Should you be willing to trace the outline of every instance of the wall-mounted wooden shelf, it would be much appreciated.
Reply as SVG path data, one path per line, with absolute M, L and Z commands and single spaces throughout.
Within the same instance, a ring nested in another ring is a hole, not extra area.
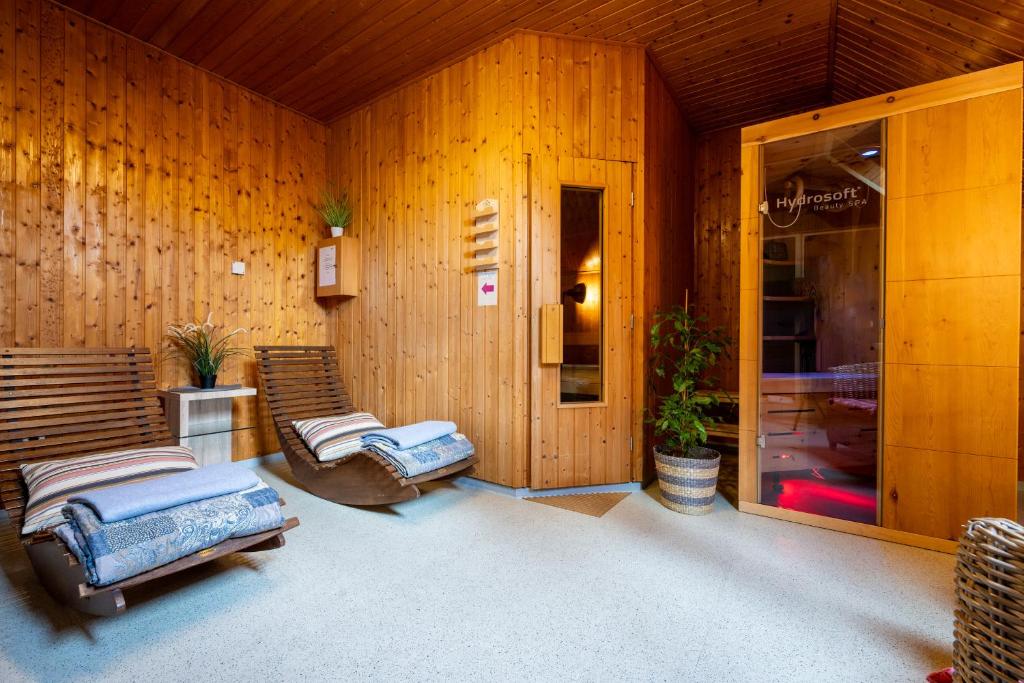
M 472 224 L 469 231 L 470 246 L 469 251 L 474 258 L 469 259 L 467 263 L 467 271 L 471 272 L 494 269 L 498 269 L 498 253 L 499 208 L 497 199 L 484 199 L 477 204 L 470 217 Z
M 360 243 L 358 238 L 350 237 L 339 237 L 322 240 L 318 243 L 316 255 L 316 297 L 343 296 L 357 296 L 359 286 Z
M 482 224 L 471 229 L 469 233 L 471 237 L 475 237 L 496 233 L 498 229 L 497 223 L 492 222 Z
M 474 222 L 478 222 L 483 219 L 498 215 L 498 210 L 495 202 L 495 206 L 488 206 L 474 211 L 471 218 Z
M 467 266 L 469 270 L 474 271 L 493 269 L 497 269 L 498 265 L 498 259 L 495 257 L 488 257 L 490 258 L 469 259 Z

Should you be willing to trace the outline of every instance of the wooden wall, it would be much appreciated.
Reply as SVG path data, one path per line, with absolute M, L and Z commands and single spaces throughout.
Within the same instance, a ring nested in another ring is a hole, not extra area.
M 644 215 L 644 288 L 643 317 L 645 324 L 638 327 L 638 337 L 644 351 L 636 357 L 644 363 L 634 371 L 643 378 L 650 361 L 648 333 L 656 311 L 669 309 L 675 304 L 683 304 L 689 292 L 690 301 L 696 301 L 694 269 L 695 235 L 692 221 L 694 213 L 694 142 L 690 129 L 660 74 L 648 59 L 646 63 L 645 90 L 644 182 L 641 199 Z M 643 472 L 645 479 L 653 478 L 654 474 L 652 445 L 654 436 L 650 425 L 645 425 L 643 454 L 645 461 Z M 646 410 L 654 410 L 655 404 L 651 383 L 645 380 L 643 405 Z M 659 390 L 671 388 L 662 383 Z
M 331 124 L 328 142 L 329 175 L 350 192 L 355 206 L 351 234 L 361 239 L 362 279 L 359 296 L 340 305 L 338 325 L 339 361 L 356 405 L 377 415 L 387 425 L 429 419 L 452 419 L 477 446 L 481 459 L 475 476 L 517 487 L 525 484 L 528 398 L 527 369 L 528 347 L 522 322 L 527 316 L 525 264 L 526 241 L 515 229 L 521 156 L 522 80 L 517 72 L 521 42 L 506 40 L 432 75 L 408 85 Z M 483 198 L 497 198 L 500 207 L 498 307 L 476 307 L 476 276 L 463 271 L 469 248 L 467 233 L 471 208 Z
M 310 203 L 325 180 L 325 127 L 45 0 L 19 0 L 0 3 L 0 346 L 159 346 L 167 323 L 204 318 L 209 311 L 224 327 L 250 329 L 240 343 L 327 343 L 335 332 L 331 311 L 317 304 L 312 294 L 312 245 L 322 229 Z M 260 422 L 264 429 L 239 435 L 236 458 L 279 450 L 256 400 L 241 402 L 239 424 Z M 256 382 L 253 360 L 233 360 L 219 379 L 223 383 Z M 181 363 L 167 360 L 158 368 L 160 385 L 182 384 L 188 377 Z M 246 276 L 230 275 L 232 260 L 246 261 Z
M 724 327 L 734 342 L 730 357 L 721 359 L 718 375 L 722 389 L 738 390 L 739 364 L 738 342 L 739 338 L 740 198 L 740 128 L 730 128 L 700 135 L 694 143 L 694 246 L 695 300 L 697 313 L 707 317 L 710 325 Z
M 1020 352 L 1022 91 L 1018 63 L 1015 89 L 892 116 L 888 120 L 886 276 L 883 491 L 883 526 L 955 541 L 965 520 L 974 517 L 1014 517 L 1017 502 L 1018 386 Z M 962 78 L 985 78 L 990 70 Z
M 531 336 L 529 237 L 531 222 L 545 220 L 538 207 L 530 205 L 530 168 L 541 158 L 586 158 L 630 162 L 642 173 L 643 152 L 645 55 L 640 47 L 522 32 L 406 86 L 338 120 L 329 127 L 328 175 L 352 193 L 356 209 L 351 233 L 362 239 L 364 279 L 359 296 L 340 305 L 338 325 L 339 358 L 356 403 L 391 424 L 430 418 L 453 419 L 477 445 L 481 459 L 473 476 L 516 488 L 529 484 L 531 351 L 537 340 Z M 470 211 L 475 203 L 491 196 L 500 202 L 498 306 L 476 307 L 475 275 L 465 272 Z

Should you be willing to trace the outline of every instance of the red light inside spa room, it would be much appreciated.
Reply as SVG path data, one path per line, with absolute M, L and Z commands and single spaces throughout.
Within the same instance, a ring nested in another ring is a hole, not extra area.
M 842 488 L 833 483 L 800 479 L 781 479 L 782 492 L 778 494 L 777 505 L 783 508 L 836 518 L 875 524 L 875 512 L 876 500 L 873 493 Z

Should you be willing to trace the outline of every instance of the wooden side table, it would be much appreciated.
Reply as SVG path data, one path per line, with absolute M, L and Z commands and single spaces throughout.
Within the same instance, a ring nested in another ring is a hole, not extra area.
M 233 424 L 233 400 L 238 397 L 255 396 L 258 390 L 251 387 L 232 387 L 219 389 L 189 391 L 185 392 L 164 390 L 158 392 L 163 403 L 171 433 L 180 445 L 190 447 L 201 466 L 232 461 L 232 435 L 240 429 Z M 244 425 L 241 429 L 251 428 Z

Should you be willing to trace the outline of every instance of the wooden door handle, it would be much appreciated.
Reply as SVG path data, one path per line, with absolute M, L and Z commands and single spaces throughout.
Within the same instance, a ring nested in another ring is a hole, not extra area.
M 897 489 L 894 487 L 889 491 L 889 496 L 894 502 L 898 502 L 898 493 Z
M 563 360 L 563 306 L 559 304 L 546 304 L 541 306 L 540 313 L 540 364 L 561 364 Z

